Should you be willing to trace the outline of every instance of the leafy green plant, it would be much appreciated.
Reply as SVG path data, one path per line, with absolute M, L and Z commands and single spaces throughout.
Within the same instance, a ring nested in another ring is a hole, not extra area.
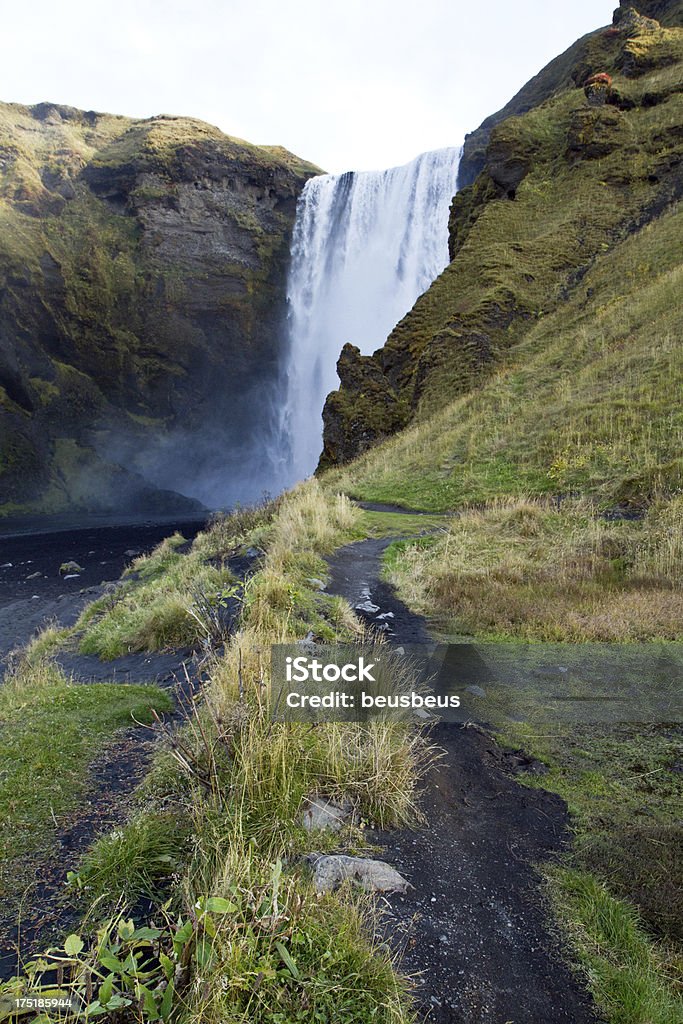
M 89 1020 L 106 1016 L 117 1023 L 169 1021 L 181 1003 L 183 990 L 187 987 L 193 965 L 205 966 L 210 956 L 211 939 L 216 933 L 215 916 L 237 908 L 225 899 L 214 897 L 197 903 L 193 917 L 165 923 L 162 927 L 136 927 L 135 922 L 118 917 L 111 918 L 98 929 L 92 943 L 88 945 L 79 934 L 69 934 L 61 948 L 51 947 L 45 954 L 26 965 L 24 976 L 14 978 L 0 986 L 0 996 L 6 1007 L 13 1000 L 45 998 L 56 991 L 72 1004 L 65 1016 L 75 1016 Z M 59 1018 L 46 1011 L 36 1019 L 46 1023 Z M 58 1011 L 63 1020 L 64 1009 Z

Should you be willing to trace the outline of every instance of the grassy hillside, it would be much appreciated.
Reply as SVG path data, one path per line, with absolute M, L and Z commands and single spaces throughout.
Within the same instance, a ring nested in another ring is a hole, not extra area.
M 563 307 L 533 321 L 522 340 L 508 352 L 505 363 L 493 376 L 431 417 L 423 419 L 346 468 L 332 472 L 325 478 L 356 497 L 437 511 L 511 495 L 590 495 L 603 507 L 645 508 L 653 499 L 674 495 L 683 485 L 681 389 L 683 385 L 683 311 L 679 299 L 683 282 L 683 260 L 680 247 L 683 215 L 676 203 L 639 232 L 628 236 L 592 266 Z
M 683 11 L 679 3 L 638 4 L 656 24 L 623 11 L 613 30 L 586 37 L 556 64 L 553 75 L 530 85 L 545 91 L 523 115 L 493 120 L 471 144 L 482 173 L 455 198 L 451 214 L 451 263 L 374 356 L 347 368 L 353 354 L 344 349 L 345 379 L 353 384 L 329 396 L 326 414 L 332 425 L 321 466 L 358 457 L 320 475 L 324 488 L 362 499 L 452 515 L 450 522 L 427 537 L 397 542 L 387 553 L 385 572 L 408 604 L 428 617 L 435 633 L 444 639 L 516 643 L 628 643 L 655 652 L 663 642 L 677 658 L 683 639 L 683 407 L 683 210 Z M 499 726 L 498 742 L 539 759 L 547 773 L 528 782 L 560 793 L 570 808 L 575 839 L 572 853 L 548 876 L 549 896 L 606 1020 L 623 1024 L 673 1024 L 681 1019 L 683 846 L 681 824 L 683 733 L 679 707 L 659 724 L 569 725 L 522 713 Z M 364 453 L 353 439 L 389 435 L 400 410 L 406 427 Z M 614 79 L 600 97 L 585 80 L 601 71 Z
M 517 346 L 528 346 L 530 355 L 561 338 L 578 337 L 592 315 L 603 317 L 608 333 L 620 331 L 605 303 L 628 297 L 641 281 L 651 290 L 647 314 L 657 315 L 656 302 L 667 304 L 665 271 L 675 271 L 675 258 L 668 253 L 677 225 L 659 226 L 639 244 L 631 244 L 649 224 L 673 212 L 683 189 L 681 124 L 683 120 L 683 28 L 667 28 L 632 13 L 615 28 L 592 36 L 586 51 L 572 70 L 571 83 L 525 114 L 500 122 L 491 133 L 484 168 L 472 185 L 460 191 L 453 202 L 450 221 L 451 263 L 392 332 L 383 348 L 359 362 L 354 374 L 347 367 L 352 354 L 345 348 L 343 386 L 328 397 L 322 466 L 336 465 L 362 452 L 367 437 L 380 438 L 396 428 L 397 408 L 415 422 L 422 422 L 461 395 L 470 397 L 502 367 L 527 361 Z M 443 455 L 454 460 L 452 475 L 439 468 L 445 493 L 430 498 L 432 506 L 455 498 L 463 476 L 454 463 L 464 455 L 453 449 Z M 589 84 L 591 74 L 612 76 L 612 84 Z M 627 308 L 623 328 L 630 330 Z

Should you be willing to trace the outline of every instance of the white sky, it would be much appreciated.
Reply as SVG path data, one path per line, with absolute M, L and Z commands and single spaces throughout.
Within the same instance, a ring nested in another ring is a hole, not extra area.
M 193 115 L 252 142 L 283 145 L 329 171 L 381 168 L 408 161 L 421 151 L 461 143 L 464 134 L 501 106 L 538 70 L 585 32 L 609 23 L 618 0 L 484 0 L 159 0 L 4 0 L 0 25 L 0 99 L 29 104 L 45 100 L 138 117 L 167 113 Z

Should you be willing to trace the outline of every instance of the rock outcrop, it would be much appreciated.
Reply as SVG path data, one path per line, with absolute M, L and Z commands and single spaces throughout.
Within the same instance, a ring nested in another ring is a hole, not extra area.
M 319 468 L 323 468 L 347 461 L 383 440 L 407 424 L 409 417 L 409 409 L 405 402 L 396 392 L 385 374 L 380 360 L 374 356 L 363 356 L 357 347 L 347 343 L 344 347 L 337 363 L 337 371 L 340 381 L 340 389 L 328 395 L 323 412 L 324 446 Z
M 34 107 L 0 104 L 0 510 L 56 512 L 68 508 L 133 508 L 158 511 L 189 506 L 163 488 L 211 501 L 212 474 L 229 475 L 231 449 L 239 447 L 242 459 L 257 455 L 269 413 L 264 406 L 265 382 L 276 379 L 281 350 L 289 242 L 298 194 L 314 169 L 283 149 L 252 146 L 197 120 L 162 116 L 140 121 L 45 103 Z
M 340 364 L 341 387 L 327 399 L 322 467 L 344 463 L 414 418 L 426 416 L 474 388 L 500 364 L 508 349 L 522 340 L 529 325 L 557 309 L 579 285 L 588 270 L 626 236 L 642 229 L 683 195 L 683 33 L 680 2 L 621 6 L 612 26 L 585 37 L 523 89 L 505 111 L 527 109 L 512 116 L 496 115 L 482 126 L 465 162 L 465 184 L 453 200 L 449 225 L 451 263 L 372 356 L 362 357 L 345 347 Z M 651 16 L 657 7 L 663 21 Z

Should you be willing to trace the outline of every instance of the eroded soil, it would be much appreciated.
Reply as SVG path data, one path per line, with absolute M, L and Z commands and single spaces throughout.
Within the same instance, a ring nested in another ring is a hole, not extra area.
M 495 738 L 478 725 L 438 724 L 430 736 L 443 755 L 425 781 L 421 801 L 426 824 L 416 829 L 376 833 L 372 837 L 384 850 L 383 857 L 403 874 L 413 886 L 406 895 L 391 895 L 384 900 L 384 936 L 400 954 L 403 972 L 415 977 L 415 995 L 423 1019 L 434 1024 L 589 1024 L 598 1020 L 590 995 L 568 964 L 560 937 L 552 922 L 537 865 L 558 856 L 570 843 L 567 807 L 557 795 L 522 786 L 513 775 L 527 766 L 524 758 L 511 758 L 497 746 Z M 390 622 L 390 640 L 399 644 L 427 642 L 430 638 L 426 620 L 410 611 L 380 577 L 381 556 L 390 541 L 372 539 L 347 546 L 332 556 L 330 592 L 346 597 L 370 625 Z

